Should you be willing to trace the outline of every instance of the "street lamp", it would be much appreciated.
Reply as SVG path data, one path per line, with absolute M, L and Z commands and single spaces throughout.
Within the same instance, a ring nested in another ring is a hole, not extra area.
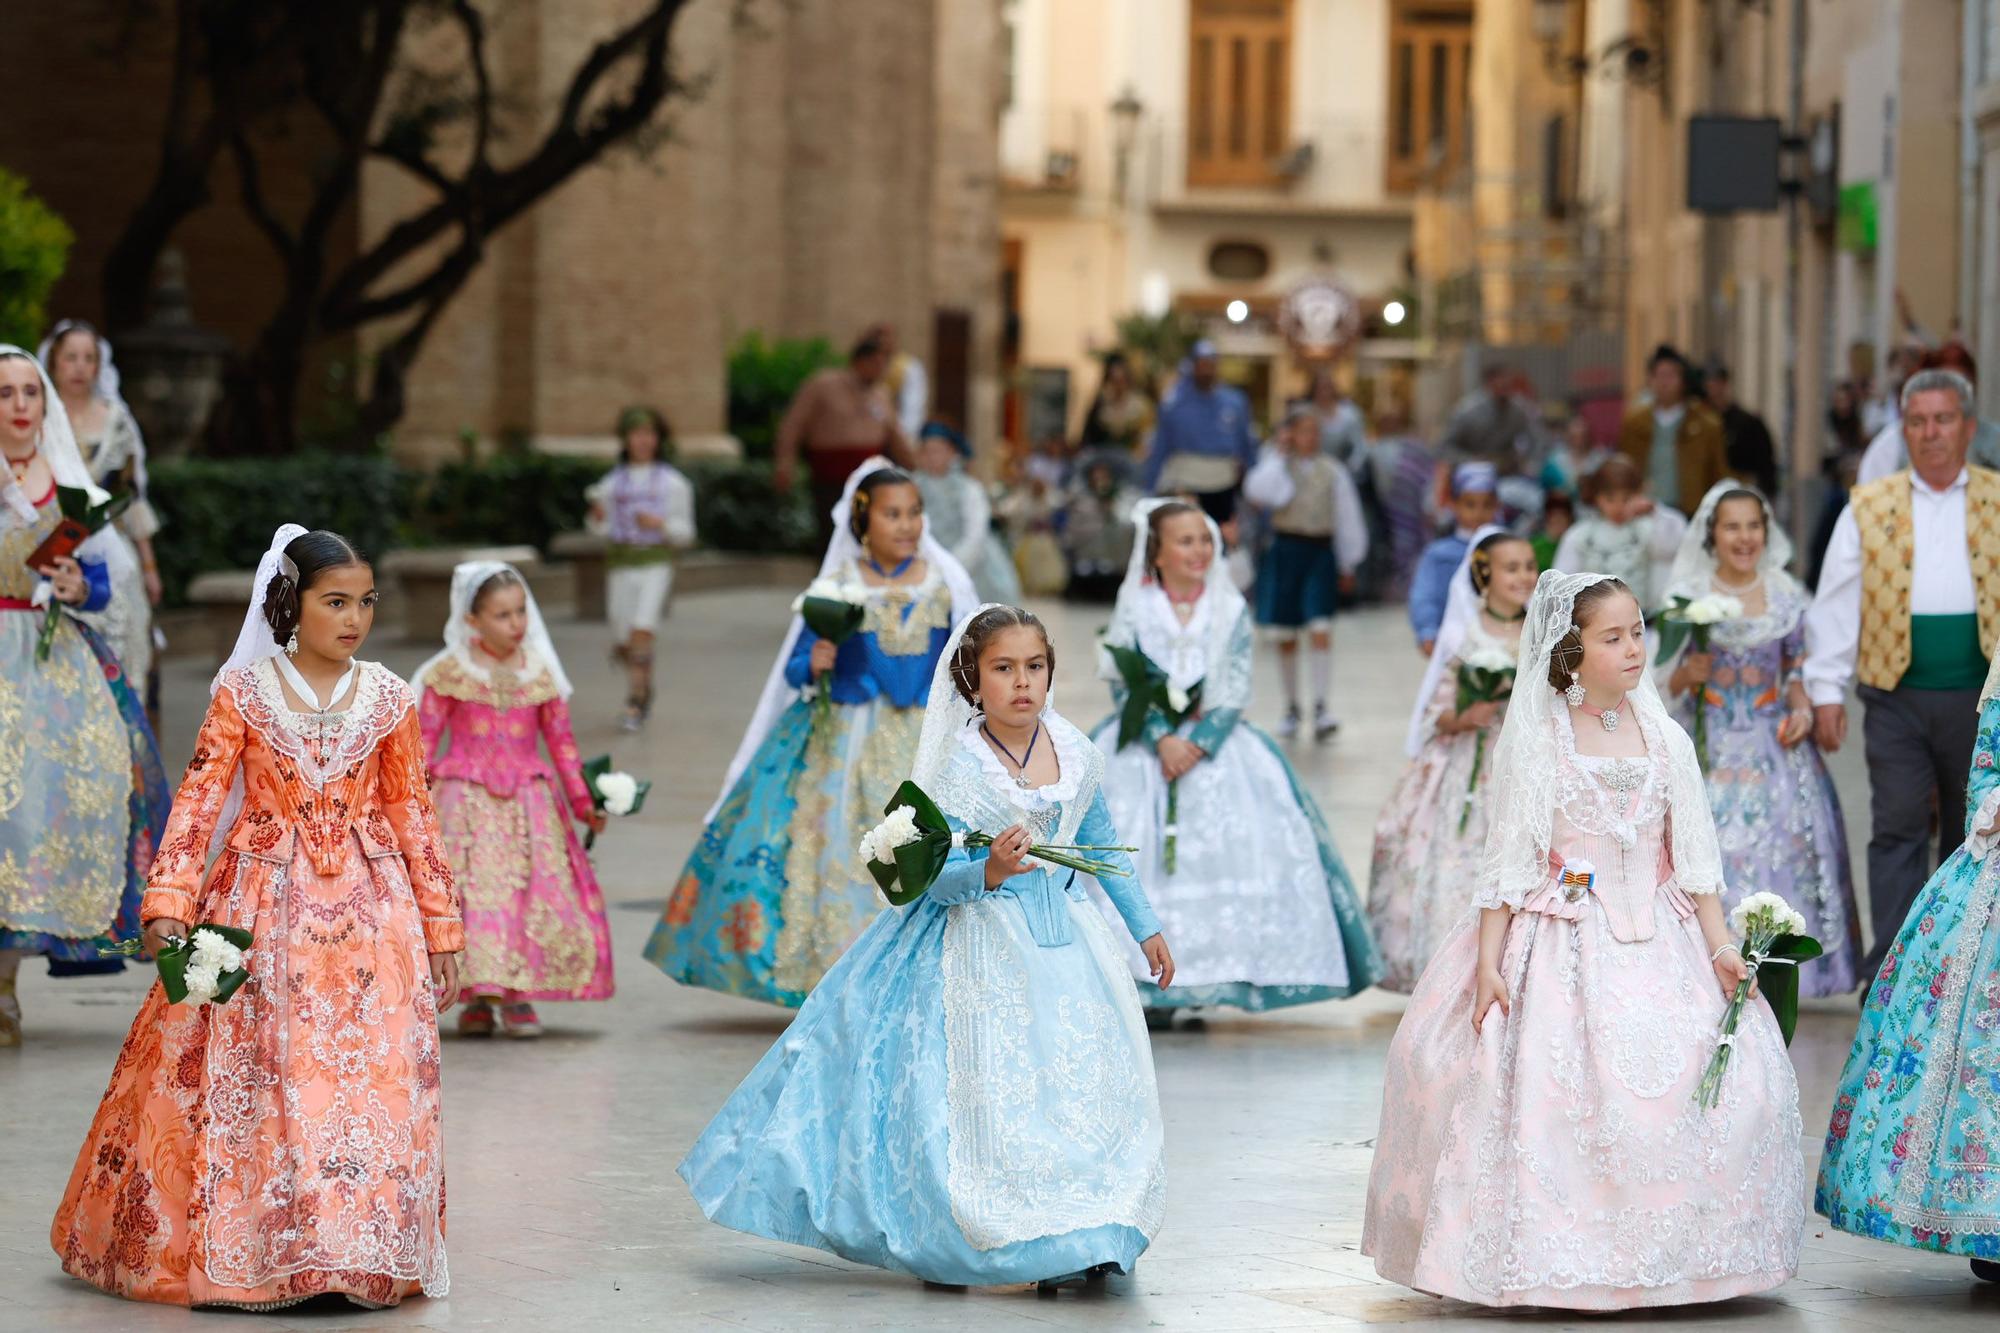
M 1248 304 L 1244 300 L 1235 299 L 1228 302 L 1225 311 L 1226 317 L 1231 324 L 1240 324 L 1246 321 L 1250 313 Z
M 1134 88 L 1129 83 L 1120 95 L 1110 106 L 1114 135 L 1114 155 L 1115 199 L 1121 204 L 1126 201 L 1131 156 L 1144 106 Z

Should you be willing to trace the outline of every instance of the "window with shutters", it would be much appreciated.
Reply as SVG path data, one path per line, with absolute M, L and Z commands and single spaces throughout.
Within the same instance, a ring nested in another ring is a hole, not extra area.
M 1393 192 L 1407 192 L 1423 185 L 1444 183 L 1470 165 L 1471 137 L 1469 90 L 1473 25 L 1472 0 L 1392 0 L 1389 59 L 1389 139 L 1386 157 L 1386 187 Z
M 1188 182 L 1190 186 L 1266 185 L 1279 180 L 1277 167 L 1290 147 L 1291 0 L 1190 0 L 1188 147 Z

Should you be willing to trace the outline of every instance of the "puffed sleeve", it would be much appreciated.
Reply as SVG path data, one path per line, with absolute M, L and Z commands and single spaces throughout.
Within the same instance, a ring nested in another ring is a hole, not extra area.
M 580 819 L 588 818 L 596 807 L 583 777 L 581 757 L 576 743 L 566 702 L 561 697 L 553 697 L 538 706 L 538 725 L 573 812 Z
M 443 756 L 445 741 L 451 730 L 451 719 L 454 700 L 427 686 L 422 691 L 419 707 L 419 725 L 425 753 L 433 763 Z
M 223 688 L 214 695 L 196 739 L 194 752 L 174 798 L 165 833 L 152 865 L 140 912 L 142 923 L 163 918 L 191 922 L 196 899 L 206 872 L 208 851 L 241 758 L 247 727 L 228 690 Z
M 384 813 L 395 832 L 422 917 L 428 953 L 456 953 L 464 948 L 464 935 L 460 902 L 451 871 L 443 855 L 441 835 L 425 778 L 422 733 L 416 708 L 412 706 L 381 744 L 378 757 L 377 795 Z
M 955 848 L 949 853 L 945 867 L 927 891 L 927 896 L 939 904 L 948 906 L 973 901 L 988 891 L 984 880 L 988 851 L 984 848 L 973 849 Z M 954 821 L 955 828 L 960 826 Z
M 1120 873 L 1103 876 L 1097 882 L 1118 912 L 1135 941 L 1142 942 L 1161 932 L 1161 926 L 1140 883 L 1130 856 L 1123 851 L 1091 851 L 1082 854 L 1115 867 Z M 1090 807 L 1079 827 L 1076 840 L 1081 845 L 1096 847 L 1117 845 L 1118 835 L 1100 790 L 1094 794 Z

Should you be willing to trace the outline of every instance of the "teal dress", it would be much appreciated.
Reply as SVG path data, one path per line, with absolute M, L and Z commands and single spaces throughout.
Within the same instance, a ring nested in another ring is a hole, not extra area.
M 1840 1230 L 1909 1247 L 1990 1261 L 2000 1259 L 2000 914 L 2000 857 L 1980 831 L 1992 827 L 2000 810 L 2000 699 L 1983 705 L 1967 787 L 1967 839 L 1922 889 L 1875 979 L 1837 1091 L 1814 1206 Z
M 822 719 L 810 697 L 809 661 L 817 636 L 802 628 L 786 665 L 786 681 L 802 693 L 784 710 L 701 834 L 645 950 L 645 957 L 677 981 L 795 1008 L 885 905 L 855 850 L 910 770 L 936 663 L 950 632 L 953 601 L 947 585 L 935 570 L 917 585 L 871 587 L 863 629 L 840 646 L 831 676 L 831 707 Z

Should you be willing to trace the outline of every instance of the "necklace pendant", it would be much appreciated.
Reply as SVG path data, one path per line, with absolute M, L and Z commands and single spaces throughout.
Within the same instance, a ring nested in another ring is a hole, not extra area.
M 1033 789 L 1033 783 L 1026 777 L 1024 773 L 1016 773 L 1014 776 L 1015 785 L 1020 789 L 1026 791 Z
M 1607 733 L 1616 731 L 1621 721 L 1621 713 L 1617 710 L 1608 710 L 1601 714 L 1601 724 Z

